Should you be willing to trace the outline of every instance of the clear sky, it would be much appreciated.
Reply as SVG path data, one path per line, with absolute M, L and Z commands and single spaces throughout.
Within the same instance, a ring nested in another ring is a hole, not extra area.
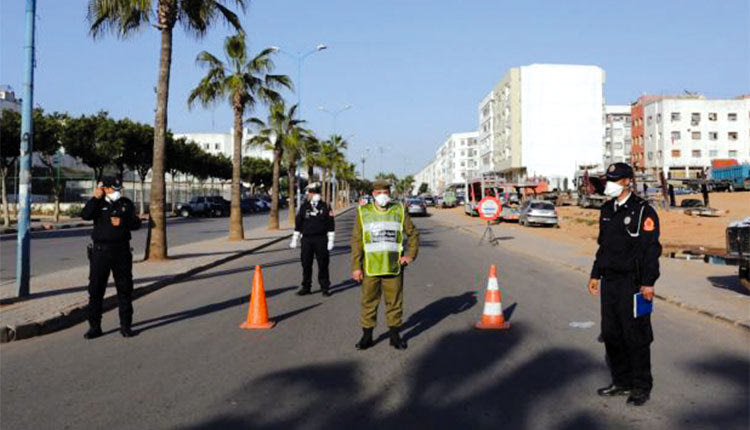
M 605 97 L 608 104 L 628 104 L 644 93 L 680 93 L 685 90 L 703 93 L 710 98 L 727 98 L 750 92 L 750 0 L 592 1 L 410 0 L 354 1 L 350 0 L 253 0 L 242 20 L 254 52 L 273 44 L 290 51 L 307 51 L 322 41 L 330 48 L 307 58 L 303 67 L 302 114 L 319 136 L 329 135 L 333 126 L 331 117 L 316 109 L 321 105 L 333 110 L 349 103 L 353 107 L 338 117 L 338 133 L 350 137 L 349 159 L 358 159 L 367 147 L 372 149 L 365 169 L 369 178 L 376 171 L 393 171 L 400 175 L 420 170 L 449 133 L 477 129 L 477 104 L 510 67 L 539 63 L 596 64 L 606 71 Z M 107 110 L 115 117 L 127 116 L 143 122 L 153 123 L 159 43 L 158 32 L 152 27 L 125 41 L 108 36 L 96 41 L 89 38 L 85 16 L 88 0 L 37 0 L 37 59 L 35 103 L 50 111 L 59 110 L 76 114 Z M 228 132 L 233 118 L 226 103 L 212 110 L 186 109 L 186 96 L 203 74 L 193 61 L 200 50 L 221 54 L 222 40 L 230 31 L 221 24 L 200 41 L 175 30 L 168 127 L 175 132 Z M 0 5 L 0 84 L 10 84 L 19 94 L 22 89 L 24 18 L 24 0 L 1 0 Z M 277 71 L 297 79 L 296 61 L 278 54 Z

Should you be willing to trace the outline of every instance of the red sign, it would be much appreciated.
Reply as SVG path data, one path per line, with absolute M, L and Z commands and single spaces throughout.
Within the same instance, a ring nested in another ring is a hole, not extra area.
M 481 219 L 488 221 L 492 221 L 497 219 L 501 212 L 501 206 L 500 202 L 496 197 L 490 196 L 486 196 L 478 203 L 477 210 L 479 215 Z

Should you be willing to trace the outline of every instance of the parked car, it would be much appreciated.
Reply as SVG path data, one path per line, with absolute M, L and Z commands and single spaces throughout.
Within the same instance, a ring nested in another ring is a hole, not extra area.
M 254 201 L 255 204 L 258 212 L 263 212 L 270 211 L 271 206 L 270 201 L 266 201 L 265 199 L 261 198 L 255 198 Z
M 231 203 L 227 200 L 220 196 L 209 196 L 205 197 L 218 209 L 218 216 L 229 216 L 231 208 Z
M 426 196 L 422 197 L 422 199 L 424 202 L 426 206 L 435 206 L 435 199 L 431 196 Z
M 556 226 L 558 223 L 558 218 L 554 205 L 548 202 L 539 200 L 528 200 L 521 206 L 519 217 L 519 223 L 524 226 L 537 225 L 543 225 Z
M 520 209 L 517 205 L 503 204 L 501 212 L 500 217 L 502 221 L 507 222 L 518 222 L 520 215 Z
M 423 198 L 408 198 L 406 202 L 407 211 L 410 215 L 414 215 L 427 216 L 428 214 L 427 210 L 427 206 Z
M 221 201 L 211 196 L 195 196 L 187 203 L 178 203 L 177 208 L 178 213 L 183 217 L 198 216 L 223 216 L 229 213 L 228 207 L 228 202 L 222 198 L 217 196 Z
M 258 212 L 259 210 L 256 204 L 256 199 L 251 197 L 249 198 L 245 198 L 241 199 L 241 204 L 240 202 L 241 210 L 242 214 L 253 213 Z

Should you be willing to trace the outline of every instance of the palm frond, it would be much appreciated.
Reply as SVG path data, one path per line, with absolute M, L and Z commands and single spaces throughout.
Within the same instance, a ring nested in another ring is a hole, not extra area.
M 111 33 L 121 38 L 126 38 L 146 26 L 149 22 L 153 15 L 152 0 L 89 0 L 87 11 L 87 20 L 90 25 L 90 35 L 95 38 L 100 37 L 107 33 Z

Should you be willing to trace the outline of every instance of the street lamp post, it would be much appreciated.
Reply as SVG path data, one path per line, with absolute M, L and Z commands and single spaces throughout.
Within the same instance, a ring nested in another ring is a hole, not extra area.
M 298 97 L 297 106 L 297 119 L 301 118 L 302 73 L 302 64 L 307 57 L 317 52 L 328 49 L 327 45 L 320 43 L 314 49 L 304 53 L 299 52 L 294 53 L 284 50 L 277 46 L 272 46 L 271 49 L 275 52 L 279 52 L 289 56 L 297 61 L 298 65 L 297 85 L 297 93 Z M 298 155 L 296 176 L 297 182 L 296 210 L 301 206 L 301 189 L 300 185 L 301 173 L 301 156 Z

